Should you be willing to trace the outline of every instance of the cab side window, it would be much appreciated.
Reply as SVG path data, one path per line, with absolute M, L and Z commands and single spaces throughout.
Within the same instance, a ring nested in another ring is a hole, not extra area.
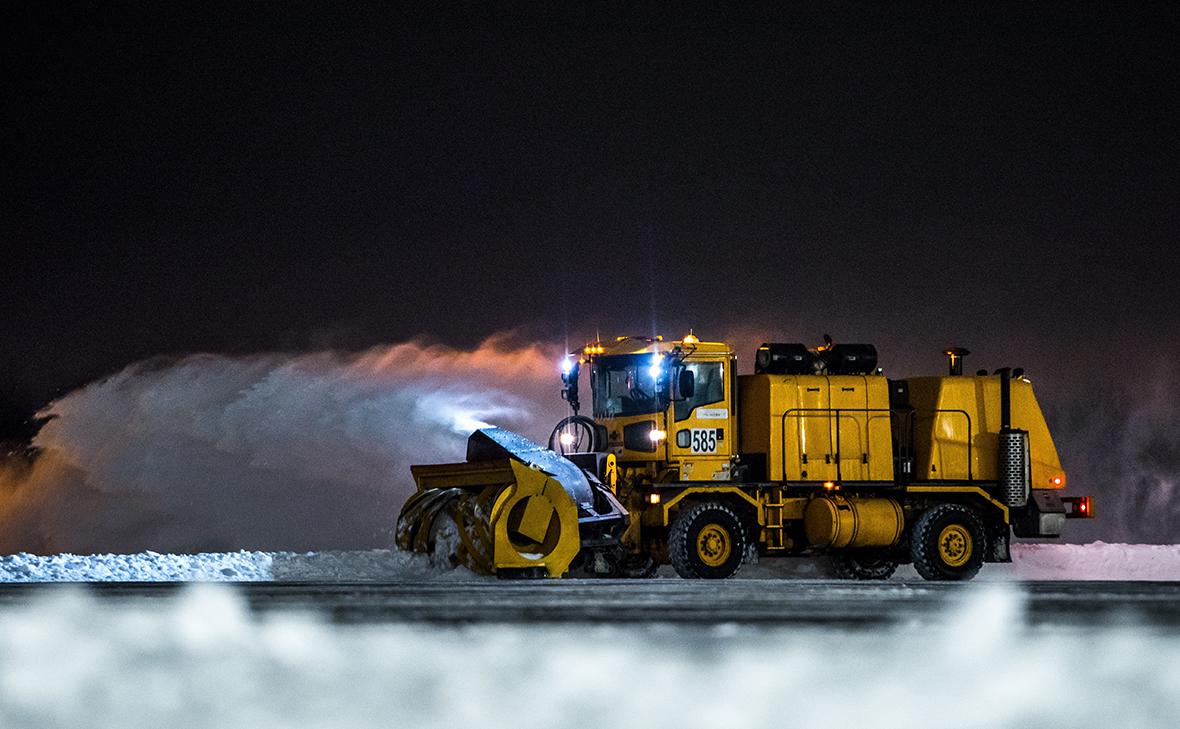
M 695 381 L 695 391 L 693 397 L 685 400 L 674 402 L 674 415 L 677 422 L 682 421 L 689 418 L 695 408 L 724 401 L 725 397 L 724 370 L 724 362 L 705 362 L 703 363 L 687 363 L 685 368 L 694 373 Z

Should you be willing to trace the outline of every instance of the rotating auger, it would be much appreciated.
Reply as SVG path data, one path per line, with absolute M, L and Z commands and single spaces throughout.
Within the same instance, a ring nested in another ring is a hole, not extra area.
M 467 460 L 463 463 L 412 466 L 418 491 L 405 503 L 398 520 L 396 539 L 399 549 L 428 554 L 439 560 L 466 567 L 477 573 L 504 576 L 561 576 L 589 550 L 614 547 L 626 523 L 627 512 L 608 489 L 569 460 L 514 433 L 497 428 L 485 428 L 473 432 L 468 441 Z

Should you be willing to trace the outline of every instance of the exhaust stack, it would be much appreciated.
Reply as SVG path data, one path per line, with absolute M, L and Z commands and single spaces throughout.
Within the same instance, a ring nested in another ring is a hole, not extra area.
M 969 350 L 959 347 L 948 347 L 942 352 L 948 359 L 948 374 L 951 376 L 961 376 L 963 372 L 963 361 L 966 355 L 970 354 Z

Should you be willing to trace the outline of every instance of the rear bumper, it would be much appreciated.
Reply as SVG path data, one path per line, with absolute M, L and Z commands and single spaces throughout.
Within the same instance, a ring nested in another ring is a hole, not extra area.
M 1061 502 L 1066 508 L 1065 517 L 1068 519 L 1074 519 L 1081 518 L 1090 519 L 1095 518 L 1094 497 L 1087 495 L 1085 496 L 1079 496 L 1061 497 Z

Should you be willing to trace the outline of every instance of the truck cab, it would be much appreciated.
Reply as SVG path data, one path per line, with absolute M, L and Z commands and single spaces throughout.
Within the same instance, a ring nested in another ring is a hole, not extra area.
M 578 403 L 576 390 L 581 367 L 589 368 L 595 446 L 614 457 L 621 467 L 646 470 L 662 481 L 730 481 L 737 451 L 736 391 L 734 386 L 735 354 L 726 343 L 700 342 L 690 335 L 679 341 L 665 341 L 659 338 L 623 337 L 609 343 L 596 342 L 585 347 L 578 362 L 566 370 L 564 397 L 572 403 Z M 568 445 L 559 439 L 558 448 Z

